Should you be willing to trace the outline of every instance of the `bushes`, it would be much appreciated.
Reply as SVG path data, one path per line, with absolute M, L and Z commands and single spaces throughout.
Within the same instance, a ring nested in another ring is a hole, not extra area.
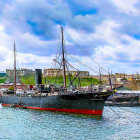
M 7 90 L 13 91 L 14 89 L 14 87 L 9 87 L 9 89 Z
M 30 74 L 20 77 L 21 84 L 22 83 L 26 85 L 34 85 L 35 83 L 35 74 Z
M 2 78 L 1 76 L 0 81 L 0 83 L 4 83 L 6 79 L 7 81 L 7 78 Z

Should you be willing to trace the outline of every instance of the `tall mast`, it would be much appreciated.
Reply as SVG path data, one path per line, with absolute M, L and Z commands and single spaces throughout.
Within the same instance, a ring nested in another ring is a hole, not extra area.
M 62 57 L 63 68 L 63 72 L 64 84 L 64 88 L 66 88 L 66 70 L 65 63 L 66 65 L 65 61 L 65 57 L 64 46 L 64 42 L 63 31 L 63 27 L 61 27 L 62 39 L 62 55 L 63 59 Z
M 99 79 L 101 83 L 102 86 L 102 77 L 101 68 L 99 66 Z
M 15 40 L 14 43 L 14 95 L 16 92 L 16 49 Z
M 109 74 L 109 83 L 112 91 L 112 83 L 111 79 L 110 72 L 108 72 Z

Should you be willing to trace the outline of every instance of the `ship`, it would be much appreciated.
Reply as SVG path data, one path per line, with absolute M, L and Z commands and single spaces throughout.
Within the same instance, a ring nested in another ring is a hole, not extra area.
M 140 106 L 140 99 L 139 95 L 136 95 L 132 92 L 134 91 L 124 91 L 124 94 L 123 91 L 117 92 L 117 95 L 114 96 L 110 98 L 110 96 L 105 103 L 105 105 L 110 106 L 118 106 L 127 107 L 131 107 Z
M 42 70 L 40 69 L 35 69 L 35 75 L 36 85 L 35 89 L 23 91 L 20 94 L 17 90 L 16 83 L 16 46 L 14 42 L 14 89 L 13 93 L 7 91 L 5 92 L 0 92 L 0 103 L 3 105 L 1 106 L 16 107 L 30 109 L 41 110 L 52 111 L 63 112 L 80 114 L 97 115 L 102 115 L 103 113 L 105 101 L 106 101 L 108 97 L 114 93 L 114 89 L 110 88 L 109 90 L 103 90 L 99 85 L 99 89 L 89 88 L 87 90 L 73 86 L 72 85 L 72 84 L 75 79 L 71 80 L 69 86 L 67 85 L 66 76 L 66 61 L 65 56 L 64 40 L 63 31 L 63 27 L 61 27 L 62 44 L 61 46 L 62 58 L 62 62 L 59 62 L 55 59 L 54 61 L 61 65 L 63 69 L 63 86 L 59 87 L 57 87 L 51 84 L 49 85 L 43 85 L 42 82 Z M 80 70 L 77 75 L 75 77 L 79 76 Z M 71 86 L 73 88 L 68 88 Z

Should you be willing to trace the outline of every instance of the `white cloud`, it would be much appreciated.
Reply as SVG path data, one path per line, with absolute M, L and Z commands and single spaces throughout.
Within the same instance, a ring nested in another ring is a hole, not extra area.
M 107 67 L 111 67 L 112 70 L 113 68 L 116 72 L 119 71 L 127 72 L 132 73 L 135 71 L 136 73 L 136 67 L 135 69 L 132 65 L 133 63 L 136 64 L 140 65 L 140 45 L 140 40 L 136 40 L 135 38 L 129 36 L 129 35 L 121 33 L 117 30 L 120 26 L 114 23 L 115 24 L 113 24 L 114 21 L 104 21 L 102 24 L 97 26 L 96 29 L 94 36 L 97 39 L 102 39 L 106 41 L 107 41 L 108 45 L 106 45 L 98 46 L 95 50 L 95 54 L 94 56 L 95 60 L 101 64 L 105 64 Z M 108 22 L 112 23 L 112 24 L 109 24 L 110 23 Z M 115 25 L 116 26 L 111 26 L 114 25 Z M 105 23 L 109 23 L 107 24 Z
M 32 68 L 50 66 L 50 61 L 55 53 L 58 45 L 58 32 L 60 31 L 58 23 L 65 25 L 64 30 L 65 37 L 67 46 L 71 47 L 71 53 L 75 53 L 75 57 L 76 57 L 84 63 L 91 66 L 98 70 L 98 67 L 94 65 L 92 61 L 84 54 L 80 53 L 79 49 L 85 49 L 90 55 L 93 58 L 100 64 L 107 69 L 110 68 L 117 72 L 118 71 L 125 71 L 127 72 L 136 71 L 136 67 L 131 66 L 134 63 L 139 65 L 140 55 L 139 47 L 140 41 L 129 35 L 128 36 L 128 31 L 133 30 L 136 32 L 140 30 L 134 25 L 139 25 L 139 18 L 136 16 L 139 15 L 139 10 L 135 6 L 138 2 L 138 0 L 112 0 L 108 1 L 102 0 L 101 1 L 95 0 L 89 0 L 85 2 L 78 0 L 72 2 L 78 3 L 76 5 L 82 8 L 84 5 L 88 9 L 97 8 L 97 14 L 75 15 L 70 7 L 69 3 L 65 2 L 62 0 L 49 2 L 45 0 L 41 1 L 37 0 L 30 0 L 27 2 L 24 0 L 15 0 L 9 4 L 5 4 L 6 6 L 2 6 L 4 10 L 1 14 L 0 29 L 0 49 L 2 53 L 0 60 L 2 66 L 0 69 L 2 70 L 8 66 L 13 48 L 13 40 L 16 39 L 17 47 L 24 62 L 26 66 L 31 66 Z M 29 20 L 34 23 L 37 28 L 32 26 L 26 22 Z M 39 31 L 43 31 L 43 35 L 37 34 Z M 126 32 L 124 29 L 126 25 L 130 25 L 126 29 Z M 83 69 L 80 65 L 75 65 L 79 67 Z M 118 8 L 113 8 L 116 6 Z M 72 62 L 74 65 L 76 64 Z M 47 39 L 49 40 L 42 40 Z
M 100 46 L 95 50 L 100 52 L 103 51 L 102 54 L 107 56 L 107 55 L 111 57 L 111 55 L 114 60 L 115 56 L 117 60 L 117 58 L 116 54 L 119 53 L 124 53 L 128 55 L 130 59 L 130 61 L 133 60 L 140 59 L 140 52 L 139 48 L 140 40 L 136 40 L 135 38 L 129 36 L 129 35 L 121 33 L 117 30 L 120 26 L 113 21 L 103 21 L 103 23 L 102 23 L 96 27 L 96 31 L 93 36 L 96 39 L 101 39 L 107 41 L 108 45 Z M 123 43 L 126 42 L 128 43 Z M 106 49 L 103 49 L 104 48 Z M 113 53 L 110 53 L 111 52 Z
M 137 15 L 138 16 L 139 15 L 139 11 L 135 6 L 135 4 L 139 1 L 137 0 L 111 0 L 116 7 L 117 7 L 120 12 L 123 12 L 127 14 L 133 15 Z
M 93 40 L 94 42 L 93 37 L 93 33 L 89 33 L 79 29 L 80 30 L 72 28 L 68 26 L 65 28 L 65 31 L 66 39 L 70 39 L 72 42 L 82 46 L 86 45 L 87 47 L 88 44 L 92 44 Z
M 122 35 L 115 31 L 115 30 L 120 28 L 120 25 L 116 23 L 112 20 L 104 20 L 102 23 L 96 26 L 95 27 L 95 33 L 93 35 L 94 39 L 97 39 L 104 40 L 113 45 L 119 43 L 119 39 L 121 36 Z
M 0 30 L 0 50 L 1 54 L 0 61 L 1 65 L 0 70 L 3 71 L 8 68 L 13 68 L 13 48 L 14 40 L 12 36 L 8 35 L 4 32 L 4 28 L 0 25 L 0 26 L 2 30 Z M 28 67 L 33 69 L 36 68 L 41 68 L 50 67 L 52 63 L 52 61 L 54 57 L 54 55 L 48 56 L 43 56 L 35 55 L 31 53 L 25 53 L 17 52 L 18 66 L 18 67 L 22 68 L 23 67 Z M 43 44 L 44 45 L 52 44 L 50 42 L 46 42 L 38 39 L 38 37 L 28 34 L 23 34 L 23 37 L 26 42 L 26 40 L 29 41 L 34 42 L 38 47 Z M 16 38 L 22 40 L 20 39 L 22 38 L 18 37 Z M 17 49 L 18 51 L 18 47 L 17 45 Z M 21 36 L 20 33 L 19 36 Z M 24 51 L 24 48 L 23 49 Z
M 124 72 L 133 73 L 138 71 L 137 67 L 132 66 L 135 65 L 140 65 L 140 40 L 138 40 L 124 33 L 120 32 L 121 25 L 112 20 L 104 20 L 103 22 L 95 27 L 95 32 L 93 33 L 86 33 L 81 30 L 77 30 L 67 27 L 66 29 L 66 33 L 67 37 L 71 39 L 71 42 L 75 42 L 76 44 L 83 45 L 89 44 L 91 46 L 88 46 L 89 50 L 89 51 L 93 51 L 92 55 L 91 57 L 98 63 L 106 69 L 111 69 L 115 72 L 119 72 L 117 71 Z M 88 56 L 79 56 L 75 55 L 79 60 L 88 65 L 94 68 L 98 71 L 98 67 L 93 61 L 88 58 Z M 94 42 L 98 40 L 100 42 L 106 42 L 106 44 L 104 44 L 98 45 L 95 49 Z M 81 68 L 80 65 L 76 65 Z M 83 50 L 82 46 L 81 49 Z
M 0 27 L 0 32 L 4 30 L 4 28 L 1 24 Z
M 17 68 L 24 68 L 24 67 L 33 69 L 38 68 L 47 68 L 51 67 L 51 65 L 53 61 L 54 56 L 46 57 L 48 56 L 39 56 L 31 54 L 26 53 L 25 55 L 25 53 L 21 53 L 17 52 Z M 13 52 L 14 51 L 10 50 L 4 46 L 0 46 L 0 51 L 3 52 L 1 56 L 0 63 L 1 63 L 1 67 L 0 70 L 3 71 L 6 69 L 12 69 L 13 67 Z

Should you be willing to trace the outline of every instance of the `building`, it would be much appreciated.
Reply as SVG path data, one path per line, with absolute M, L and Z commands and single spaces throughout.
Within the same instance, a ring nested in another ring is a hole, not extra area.
M 133 80 L 128 82 L 126 85 L 126 86 L 132 90 L 140 90 L 140 80 L 134 79 Z
M 80 74 L 78 75 L 79 77 L 89 77 L 89 72 L 88 71 L 68 71 L 66 73 L 67 76 L 70 73 L 72 76 L 76 76 L 78 73 Z M 79 73 L 80 72 L 80 73 Z
M 9 89 L 10 87 L 14 87 L 14 83 L 1 83 L 0 85 L 0 89 L 4 89 L 2 90 L 6 89 Z M 27 89 L 28 86 L 26 85 L 22 85 L 24 84 L 17 83 L 16 86 L 18 89 Z
M 18 77 L 32 73 L 33 73 L 35 72 L 31 69 L 21 68 L 22 69 L 17 69 L 16 72 L 16 76 Z M 8 77 L 14 77 L 14 70 L 12 68 L 12 70 L 10 69 L 6 69 L 6 73 Z
M 109 75 L 102 75 L 101 77 L 103 81 L 108 81 L 109 79 Z
M 110 84 L 110 83 L 109 78 L 111 80 L 112 85 L 113 84 L 117 84 L 121 82 L 122 82 L 122 80 L 124 77 L 124 75 L 118 74 L 117 75 L 117 76 L 113 74 L 110 75 L 110 78 L 109 77 L 109 75 L 105 74 L 106 75 L 101 75 L 101 81 L 105 84 Z M 93 77 L 99 80 L 100 80 L 100 76 L 98 75 L 94 75 Z M 122 77 L 123 77 L 123 78 L 119 78 Z
M 22 69 L 17 69 L 16 72 L 16 78 L 17 82 L 20 82 L 20 77 L 28 74 L 35 73 L 32 69 L 20 68 Z M 6 69 L 6 73 L 8 77 L 8 82 L 14 82 L 14 70 L 12 69 L 13 70 L 9 69 Z
M 61 69 L 44 69 L 43 76 L 44 77 L 48 77 L 46 76 L 50 77 L 61 76 L 63 75 L 63 70 Z
M 63 74 L 63 69 L 44 69 L 44 71 L 43 76 L 46 77 L 48 76 L 49 77 L 62 76 Z M 70 74 L 69 73 L 73 76 L 76 76 L 79 72 L 79 77 L 89 77 L 89 72 L 87 71 L 80 71 L 80 74 L 79 71 L 66 71 L 66 75 Z
M 137 73 L 133 75 L 133 79 L 140 80 L 140 74 L 138 73 Z
M 133 75 L 130 75 L 126 74 L 125 77 L 128 81 L 132 81 L 133 79 Z
M 125 78 L 126 74 L 124 73 L 115 73 L 115 78 L 123 78 L 121 79 Z

